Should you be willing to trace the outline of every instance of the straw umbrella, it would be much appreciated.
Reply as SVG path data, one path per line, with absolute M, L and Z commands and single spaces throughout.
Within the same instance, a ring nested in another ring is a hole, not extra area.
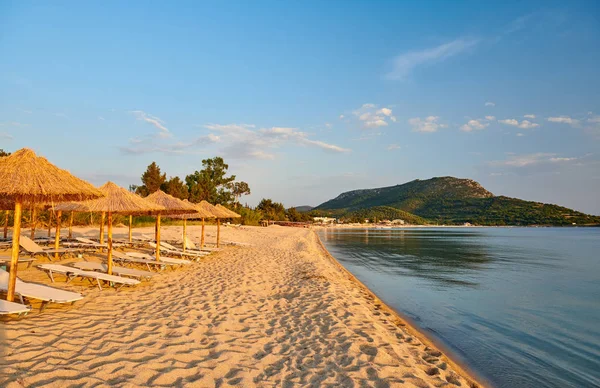
M 230 210 L 219 204 L 218 204 L 214 207 L 221 213 L 221 217 L 217 217 L 217 247 L 221 246 L 220 245 L 220 218 L 237 218 L 241 217 L 240 215 Z
M 163 192 L 161 189 L 144 198 L 147 200 L 162 206 L 167 210 L 162 214 L 192 214 L 197 212 L 197 210 L 191 203 L 181 200 Z M 156 260 L 160 261 L 160 229 L 161 215 L 160 213 L 156 215 L 155 235 L 156 245 Z
M 102 193 L 90 184 L 51 164 L 47 159 L 37 156 L 34 151 L 24 148 L 0 159 L 0 196 L 14 203 L 14 220 L 12 243 L 12 250 L 7 297 L 8 301 L 14 301 L 15 287 L 16 283 L 22 208 L 23 204 L 48 203 L 66 201 L 78 201 L 101 197 Z
M 147 200 L 109 181 L 98 189 L 104 194 L 104 197 L 83 202 L 79 204 L 74 203 L 70 204 L 65 204 L 65 209 L 73 209 L 81 211 L 101 212 L 106 214 L 107 226 L 107 268 L 107 273 L 112 275 L 112 252 L 113 248 L 112 227 L 113 214 L 140 214 L 144 213 L 149 214 L 165 211 L 164 207 Z M 63 205 L 58 205 L 56 209 L 61 209 Z

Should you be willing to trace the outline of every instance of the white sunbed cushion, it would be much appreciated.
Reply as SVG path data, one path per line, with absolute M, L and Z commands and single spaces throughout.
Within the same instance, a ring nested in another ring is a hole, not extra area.
M 192 264 L 192 262 L 188 260 L 165 257 L 161 256 L 159 261 L 157 262 L 162 262 L 172 264 L 179 264 L 183 265 Z M 156 257 L 146 254 L 139 252 L 127 252 L 127 255 L 132 257 L 139 258 L 156 261 Z
M 45 301 L 59 303 L 68 303 L 84 299 L 81 294 L 52 287 L 31 283 L 24 282 L 17 278 L 16 283 L 16 292 L 24 297 Z M 8 273 L 0 268 L 0 289 L 8 289 Z
M 156 273 L 134 269 L 121 267 L 113 266 L 113 273 L 120 275 L 124 275 L 142 277 L 151 277 L 156 275 Z M 107 264 L 100 263 L 86 262 L 80 262 L 72 264 L 72 265 L 79 269 L 86 270 L 98 270 L 106 272 L 108 268 Z
M 3 300 L 0 300 L 0 315 L 13 314 L 19 314 L 27 312 L 31 311 L 30 310 L 30 308 L 24 305 L 17 303 L 7 301 Z
M 65 274 L 70 273 L 80 276 L 92 278 L 118 283 L 130 285 L 136 285 L 140 283 L 138 280 L 112 275 L 105 274 L 93 271 L 86 271 L 75 268 L 62 265 L 54 264 L 44 264 L 37 266 L 43 269 Z

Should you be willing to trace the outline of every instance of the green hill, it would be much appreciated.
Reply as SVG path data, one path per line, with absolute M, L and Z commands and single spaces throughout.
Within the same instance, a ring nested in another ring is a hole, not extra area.
M 387 211 L 391 208 L 406 212 L 411 216 L 437 223 L 452 224 L 461 224 L 468 222 L 479 225 L 543 225 L 600 224 L 600 217 L 587 215 L 578 211 L 555 205 L 539 203 L 501 196 L 495 196 L 473 180 L 450 177 L 439 177 L 426 180 L 416 180 L 401 185 L 372 189 L 356 190 L 340 194 L 339 196 L 318 206 L 314 210 L 321 213 L 347 217 L 362 214 L 368 209 L 375 212 Z M 382 217 L 387 219 L 404 217 Z

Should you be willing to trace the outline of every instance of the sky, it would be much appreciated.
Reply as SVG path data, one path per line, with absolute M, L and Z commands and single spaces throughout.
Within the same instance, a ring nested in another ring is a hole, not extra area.
M 255 206 L 265 196 L 289 206 L 317 205 L 348 190 L 389 186 L 442 175 L 474 179 L 495 194 L 557 204 L 600 216 L 600 3 L 596 1 L 327 1 L 186 2 L 118 1 L 0 1 L 0 148 L 12 151 L 28 146 L 52 162 L 99 186 L 109 180 L 121 185 L 140 184 L 140 176 L 153 160 L 169 175 L 182 177 L 202 168 L 202 159 L 222 156 L 237 179 L 248 182 L 253 193 L 241 200 Z

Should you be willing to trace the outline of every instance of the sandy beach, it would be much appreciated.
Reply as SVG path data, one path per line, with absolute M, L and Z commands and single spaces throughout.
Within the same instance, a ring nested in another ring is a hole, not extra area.
M 326 252 L 313 230 L 272 226 L 268 228 L 250 227 L 222 227 L 222 239 L 246 244 L 242 246 L 229 246 L 184 269 L 168 271 L 134 288 L 101 291 L 83 282 L 56 282 L 55 287 L 81 292 L 86 298 L 72 306 L 50 305 L 42 314 L 36 310 L 23 319 L 4 319 L 0 324 L 0 387 L 68 386 L 186 386 L 209 387 L 229 386 L 252 387 L 332 386 L 409 387 L 475 386 L 470 377 L 354 279 Z M 47 275 L 37 269 L 20 267 L 19 278 L 50 285 Z M 182 227 L 168 226 L 161 229 L 164 240 L 178 240 Z M 188 232 L 194 241 L 199 242 L 199 226 L 190 226 Z M 95 234 L 97 229 L 76 228 L 75 235 Z M 208 226 L 208 243 L 215 242 L 216 228 Z M 138 228 L 133 234 L 152 233 L 153 228 Z M 127 235 L 126 228 L 115 228 L 116 237 Z M 66 258 L 63 262 L 74 262 L 77 258 Z M 93 253 L 88 260 L 99 260 Z

